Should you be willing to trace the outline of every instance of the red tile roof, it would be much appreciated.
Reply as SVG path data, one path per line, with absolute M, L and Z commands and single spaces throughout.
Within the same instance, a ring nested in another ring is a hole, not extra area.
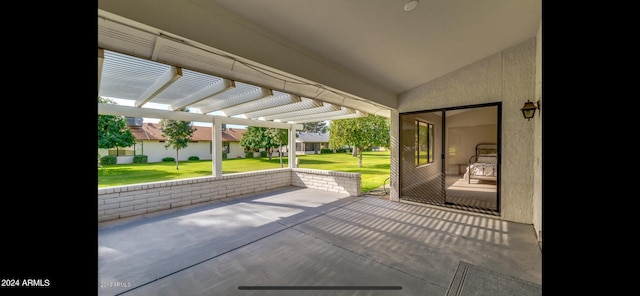
M 166 140 L 166 137 L 162 137 L 162 133 L 159 123 L 143 123 L 142 126 L 128 126 L 137 140 Z M 194 126 L 195 130 L 191 139 L 193 141 L 212 141 L 212 127 L 200 126 Z M 226 128 L 222 133 L 222 142 L 239 142 L 246 129 Z

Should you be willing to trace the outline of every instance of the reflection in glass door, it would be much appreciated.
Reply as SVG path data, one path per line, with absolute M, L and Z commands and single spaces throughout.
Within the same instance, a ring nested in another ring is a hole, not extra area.
M 443 172 L 442 142 L 443 136 L 441 135 L 443 111 L 427 112 L 413 113 L 400 115 L 401 130 L 400 135 L 400 162 L 400 200 L 432 204 L 445 204 L 445 176 Z

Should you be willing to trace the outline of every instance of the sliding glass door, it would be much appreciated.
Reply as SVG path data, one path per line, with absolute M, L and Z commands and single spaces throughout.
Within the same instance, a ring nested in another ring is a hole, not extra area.
M 400 114 L 400 200 L 462 209 L 472 211 L 498 215 L 500 210 L 499 188 L 500 154 L 500 121 L 501 103 L 486 104 Z

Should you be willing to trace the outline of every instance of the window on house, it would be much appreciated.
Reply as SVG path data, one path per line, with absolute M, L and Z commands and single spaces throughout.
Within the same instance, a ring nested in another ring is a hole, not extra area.
M 416 120 L 416 130 L 415 165 L 418 166 L 434 162 L 434 155 L 433 124 L 418 120 Z
M 230 153 L 230 143 L 228 142 L 223 142 L 222 144 L 222 148 L 224 152 L 229 153 Z
M 135 143 L 133 149 L 134 147 L 134 155 L 144 155 L 144 149 L 143 142 L 139 141 Z
M 120 147 L 113 148 L 108 150 L 108 154 L 111 156 L 134 156 L 135 154 L 134 146 L 130 146 L 132 147 L 128 147 L 124 148 Z

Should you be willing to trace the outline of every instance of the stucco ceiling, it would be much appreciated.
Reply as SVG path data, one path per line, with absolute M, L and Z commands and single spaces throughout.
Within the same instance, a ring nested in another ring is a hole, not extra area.
M 159 3 L 153 0 L 98 0 L 99 94 L 123 96 L 126 90 L 112 87 L 123 82 L 125 67 L 113 71 L 114 64 L 122 66 L 114 57 L 120 53 L 161 64 L 154 76 L 146 76 L 147 85 L 128 94 L 141 106 L 150 102 L 167 103 L 172 109 L 187 108 L 220 114 L 245 114 L 241 117 L 289 122 L 318 121 L 311 117 L 331 119 L 329 115 L 359 116 L 371 113 L 388 117 L 400 94 L 490 55 L 535 37 L 541 22 L 542 0 L 419 0 L 418 6 L 412 11 L 404 11 L 405 0 L 242 0 L 167 0 Z M 214 89 L 231 86 L 240 89 L 239 94 L 217 95 L 218 100 L 227 103 L 213 103 Z M 284 102 L 270 112 L 254 113 L 274 107 L 274 100 L 264 100 L 270 96 Z M 299 104 L 300 110 L 287 110 L 288 104 Z M 294 97 L 292 101 L 287 101 L 286 95 Z M 310 106 L 301 108 L 303 101 Z
M 326 60 L 394 93 L 401 93 L 473 62 L 534 37 L 540 25 L 542 8 L 541 0 L 421 0 L 415 9 L 408 12 L 403 9 L 407 0 L 328 0 L 324 1 L 310 0 L 200 0 L 212 3 L 226 9 L 243 20 L 313 55 Z

